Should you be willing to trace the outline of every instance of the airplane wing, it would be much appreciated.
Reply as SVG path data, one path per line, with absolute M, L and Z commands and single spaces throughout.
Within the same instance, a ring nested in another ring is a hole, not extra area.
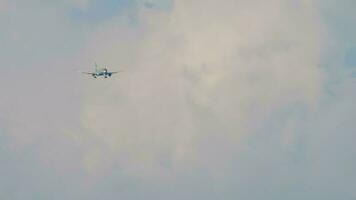
M 94 73 L 88 72 L 81 72 L 81 73 L 90 75 L 94 75 Z
M 109 72 L 110 74 L 114 74 L 119 73 L 124 71 L 122 70 L 118 70 L 120 71 Z

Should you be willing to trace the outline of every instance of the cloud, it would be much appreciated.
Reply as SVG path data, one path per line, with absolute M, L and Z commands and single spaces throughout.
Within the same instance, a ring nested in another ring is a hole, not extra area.
M 14 8 L 14 6 L 10 1 L 6 0 L 1 0 L 0 3 L 0 14 L 11 12 Z
M 221 170 L 207 152 L 213 151 L 206 148 L 229 143 L 232 149 L 224 149 L 216 155 L 220 162 L 236 153 L 233 146 L 240 145 L 241 139 L 253 133 L 263 118 L 278 109 L 292 105 L 297 101 L 313 107 L 319 95 L 320 79 L 319 63 L 320 43 L 318 36 L 320 25 L 313 10 L 306 6 L 295 7 L 292 3 L 277 0 L 267 3 L 259 2 L 227 1 L 222 2 L 211 1 L 176 1 L 172 12 L 153 12 L 149 10 L 141 10 L 139 16 L 141 28 L 127 30 L 123 27 L 108 25 L 92 36 L 89 57 L 95 56 L 110 66 L 123 66 L 126 72 L 110 82 L 85 82 L 92 89 L 86 89 L 82 117 L 84 126 L 95 139 L 105 144 L 111 153 L 115 155 L 112 159 L 126 170 L 138 169 L 133 171 L 134 175 L 149 174 L 155 177 L 166 172 L 171 175 L 181 168 L 208 163 L 216 170 Z M 106 88 L 99 96 L 96 91 L 101 88 Z
M 324 93 L 324 72 L 319 66 L 324 63 L 325 28 L 320 17 L 319 1 L 292 1 L 272 0 L 268 2 L 255 1 L 181 0 L 169 3 L 165 1 L 139 1 L 132 7 L 96 23 L 83 24 L 74 20 L 69 7 L 88 6 L 86 2 L 67 1 L 42 4 L 35 1 L 21 5 L 21 14 L 10 15 L 11 25 L 4 26 L 0 41 L 6 41 L 0 52 L 6 57 L 2 64 L 7 67 L 0 82 L 0 88 L 4 95 L 0 99 L 0 159 L 4 165 L 0 166 L 0 198 L 9 199 L 50 199 L 163 199 L 311 199 L 341 196 L 347 198 L 353 197 L 351 168 L 356 164 L 351 159 L 353 152 L 351 131 L 355 129 L 351 122 L 352 111 L 352 78 L 334 87 L 335 99 Z M 78 70 L 89 70 L 94 61 L 113 70 L 124 69 L 123 73 L 110 79 L 96 80 L 77 74 Z
M 68 2 L 69 4 L 74 6 L 80 9 L 81 9 L 85 10 L 88 6 L 90 1 L 88 0 L 69 0 Z

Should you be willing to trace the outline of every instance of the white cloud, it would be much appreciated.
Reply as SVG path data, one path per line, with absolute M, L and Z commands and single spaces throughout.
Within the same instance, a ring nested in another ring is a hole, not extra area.
M 318 97 L 320 84 L 320 72 L 318 68 L 320 47 L 317 13 L 309 7 L 299 6 L 280 0 L 266 2 L 254 1 L 176 1 L 171 13 L 141 10 L 139 19 L 141 28 L 128 30 L 124 27 L 112 26 L 117 20 L 109 24 L 92 37 L 92 44 L 88 51 L 90 56 L 95 56 L 112 66 L 124 66 L 127 72 L 108 82 L 84 82 L 90 85 L 90 89 L 86 89 L 83 111 L 83 124 L 94 137 L 108 146 L 115 160 L 128 171 L 138 167 L 148 171 L 137 173 L 150 174 L 153 170 L 159 174 L 165 171 L 172 173 L 180 168 L 206 162 L 217 163 L 200 150 L 206 148 L 202 142 L 207 138 L 217 137 L 226 142 L 232 140 L 232 145 L 239 145 L 240 138 L 253 132 L 252 123 L 260 123 L 259 119 L 280 108 L 299 101 L 313 107 Z M 234 153 L 223 150 L 222 154 L 228 157 Z M 214 146 L 216 141 L 208 141 L 208 145 Z M 214 158 L 221 161 L 225 158 Z M 137 29 L 144 33 L 136 33 Z
M 90 0 L 65 0 L 65 3 L 69 5 L 78 9 L 82 9 L 83 10 L 87 9 L 88 5 L 89 7 Z
M 15 6 L 11 1 L 7 0 L 0 0 L 0 14 L 4 13 L 8 13 L 14 10 L 15 8 Z
M 79 5 L 73 1 L 62 1 L 59 6 L 29 2 L 20 7 L 22 12 L 11 17 L 12 23 L 5 30 L 18 33 L 18 39 L 5 40 L 8 48 L 1 49 L 5 58 L 2 65 L 7 67 L 1 80 L 0 117 L 0 160 L 4 163 L 0 167 L 0 199 L 20 199 L 24 196 L 36 199 L 49 199 L 56 195 L 61 199 L 179 199 L 311 199 L 340 196 L 346 199 L 353 196 L 353 170 L 352 123 L 352 80 L 335 88 L 336 99 L 330 100 L 324 93 L 320 102 L 321 73 L 318 69 L 324 34 L 316 1 L 292 1 L 272 0 L 268 2 L 256 1 L 178 0 L 171 9 L 150 9 L 135 6 L 137 17 L 131 11 L 106 21 L 77 27 L 70 23 L 66 5 Z M 124 73 L 110 79 L 98 80 L 76 74 L 77 70 L 87 70 L 95 60 L 113 70 L 124 69 Z M 338 180 L 335 188 L 332 180 Z

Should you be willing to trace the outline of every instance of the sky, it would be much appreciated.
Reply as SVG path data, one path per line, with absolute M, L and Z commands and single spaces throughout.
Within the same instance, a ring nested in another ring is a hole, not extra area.
M 0 65 L 2 74 L 0 82 L 0 199 L 60 200 L 95 199 L 177 199 L 211 200 L 215 199 L 282 200 L 356 199 L 356 149 L 355 145 L 356 137 L 356 92 L 356 20 L 354 0 L 268 0 L 89 0 L 0 0 Z M 94 61 L 113 70 L 125 71 L 108 79 L 94 79 L 79 72 L 93 70 Z

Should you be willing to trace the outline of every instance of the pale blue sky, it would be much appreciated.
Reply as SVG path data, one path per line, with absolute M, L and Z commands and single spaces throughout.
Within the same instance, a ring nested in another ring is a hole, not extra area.
M 354 12 L 356 4 L 354 0 L 294 1 L 273 0 L 269 2 L 226 0 L 133 0 L 87 0 L 40 1 L 0 0 L 0 55 L 2 76 L 0 83 L 0 199 L 56 199 L 60 200 L 89 199 L 218 199 L 277 200 L 356 199 L 355 146 L 356 90 L 356 16 Z M 96 80 L 83 76 L 78 71 L 90 71 L 94 60 L 113 69 L 122 69 L 126 72 L 107 80 Z
M 71 8 L 69 12 L 74 21 L 78 21 L 78 23 L 89 22 L 98 22 L 109 19 L 135 7 L 137 3 L 137 1 L 124 0 L 111 0 L 103 1 L 91 0 L 88 4 L 85 9 L 79 8 Z

